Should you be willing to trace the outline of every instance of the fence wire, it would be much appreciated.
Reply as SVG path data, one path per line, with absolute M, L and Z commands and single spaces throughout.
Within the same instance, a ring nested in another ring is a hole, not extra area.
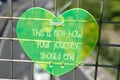
M 120 47 L 120 44 L 112 44 L 102 43 L 101 40 L 101 32 L 103 24 L 120 24 L 120 22 L 118 21 L 103 21 L 104 5 L 105 5 L 104 0 L 101 0 L 100 16 L 99 20 L 97 20 L 99 24 L 99 37 L 97 45 L 96 44 L 97 48 L 96 60 L 95 64 L 88 63 L 90 64 L 83 63 L 80 65 L 78 66 L 83 66 L 83 67 L 87 66 L 90 67 L 94 67 L 95 69 L 94 80 L 97 80 L 98 74 L 98 69 L 99 67 L 108 68 L 112 68 L 117 69 L 117 75 L 116 80 L 120 80 L 120 51 L 119 54 L 118 64 L 117 65 L 99 64 L 100 51 L 102 46 L 107 47 Z M 2 37 L 0 37 L 0 40 L 8 40 L 10 41 L 11 49 L 10 55 L 10 59 L 0 59 L 0 62 L 10 62 L 11 66 L 11 70 L 10 73 L 11 71 L 10 79 L 13 80 L 14 80 L 14 78 L 13 74 L 14 74 L 13 70 L 14 66 L 13 68 L 13 63 L 31 63 L 32 67 L 31 68 L 32 73 L 31 71 L 31 80 L 33 80 L 33 76 L 34 62 L 30 60 L 18 60 L 13 58 L 13 41 L 15 41 L 14 37 L 13 36 L 13 20 L 18 19 L 20 18 L 18 17 L 13 17 L 13 7 L 12 0 L 8 0 L 8 8 L 9 8 L 8 10 L 9 16 L 0 16 L 0 18 L 1 20 L 6 19 L 8 19 L 10 24 L 9 23 L 10 31 L 10 37 L 6 38 Z M 54 13 L 57 17 L 57 5 L 60 5 L 58 4 L 57 4 L 57 0 L 54 0 L 54 4 L 55 2 L 54 7 L 55 7 L 54 10 L 55 13 Z M 77 70 L 76 68 L 74 69 L 73 80 L 76 80 L 76 74 L 77 76 L 76 70 Z M 32 7 L 35 7 L 35 0 L 31 0 L 32 4 L 31 3 Z M 80 4 L 81 0 L 77 0 L 77 7 L 80 7 L 81 3 Z M 51 75 L 51 80 L 55 80 L 55 77 Z

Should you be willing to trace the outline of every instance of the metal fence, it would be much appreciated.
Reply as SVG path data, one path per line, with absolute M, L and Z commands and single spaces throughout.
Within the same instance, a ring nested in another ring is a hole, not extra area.
M 93 67 L 95 68 L 94 79 L 92 80 L 97 80 L 98 70 L 98 68 L 102 67 L 105 68 L 113 68 L 117 70 L 117 73 L 116 80 L 120 80 L 120 51 L 119 54 L 118 63 L 117 65 L 99 64 L 99 60 L 101 47 L 120 47 L 120 44 L 113 44 L 115 43 L 111 44 L 103 43 L 101 41 L 101 32 L 103 24 L 116 24 L 120 25 L 120 21 L 118 22 L 109 21 L 105 21 L 103 20 L 104 6 L 105 5 L 104 2 L 106 0 L 101 0 L 101 6 L 100 13 L 100 17 L 98 21 L 99 25 L 99 37 L 97 45 L 96 44 L 97 49 L 96 60 L 95 64 L 90 64 L 92 63 L 87 64 L 83 63 L 82 65 L 79 65 L 85 67 L 85 66 L 89 67 Z M 9 79 L 12 79 L 10 80 L 14 79 L 14 72 L 13 70 L 14 68 L 13 64 L 18 63 L 30 63 L 31 67 L 31 80 L 33 80 L 33 69 L 34 65 L 33 61 L 29 60 L 22 60 L 14 59 L 13 53 L 14 49 L 14 46 L 13 46 L 15 39 L 14 40 L 13 25 L 13 20 L 15 20 L 15 18 L 13 16 L 13 5 L 12 0 L 8 0 L 7 5 L 8 3 L 8 9 L 9 7 L 8 11 L 9 15 L 7 16 L 0 16 L 0 19 L 3 20 L 5 19 L 8 20 L 9 25 L 10 29 L 10 34 L 9 32 L 10 37 L 0 37 L 1 42 L 2 40 L 6 40 L 10 41 L 10 45 L 11 49 L 9 53 L 10 54 L 10 58 L 8 59 L 2 59 L 1 57 L 0 62 L 9 62 L 10 66 L 10 73 L 11 71 Z M 54 0 L 54 4 L 55 8 L 54 10 L 56 16 L 57 14 L 57 3 L 56 5 L 57 0 Z M 77 69 L 76 67 L 74 70 L 74 73 L 73 80 L 76 80 L 76 75 L 80 75 L 76 73 Z M 33 7 L 35 7 L 35 0 L 31 0 L 32 6 Z M 77 3 L 78 7 L 77 5 L 78 8 L 81 3 L 79 2 L 82 0 L 77 0 L 78 2 L 77 1 L 78 5 Z M 54 76 L 51 75 L 51 80 L 54 80 L 55 79 Z M 79 80 L 81 80 L 80 78 Z

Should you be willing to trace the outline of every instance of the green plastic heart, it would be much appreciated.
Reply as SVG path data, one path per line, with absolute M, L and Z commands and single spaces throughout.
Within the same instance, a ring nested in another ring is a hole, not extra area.
M 64 74 L 70 71 L 76 67 L 84 61 L 91 52 L 96 44 L 98 36 L 98 26 L 96 21 L 92 15 L 84 9 L 78 8 L 71 9 L 65 12 L 58 17 L 56 17 L 51 13 L 47 10 L 42 8 L 34 7 L 36 8 L 32 8 L 26 11 L 20 18 L 17 25 L 17 36 L 21 45 L 25 52 L 31 59 L 33 61 L 36 63 L 46 71 L 52 74 L 52 75 L 59 76 Z

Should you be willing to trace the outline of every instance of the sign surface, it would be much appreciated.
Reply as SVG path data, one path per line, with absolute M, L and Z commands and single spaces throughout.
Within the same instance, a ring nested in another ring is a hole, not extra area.
M 67 11 L 62 14 L 58 17 L 56 17 L 51 13 L 45 9 L 36 7 L 34 8 L 32 8 L 26 11 L 20 18 L 17 25 L 17 36 L 22 47 L 26 54 L 36 63 L 46 71 L 52 74 L 52 75 L 59 76 L 64 74 L 75 68 L 77 66 L 82 63 L 91 52 L 96 44 L 98 36 L 98 26 L 96 21 L 92 15 L 88 12 L 87 11 L 80 8 L 75 8 Z

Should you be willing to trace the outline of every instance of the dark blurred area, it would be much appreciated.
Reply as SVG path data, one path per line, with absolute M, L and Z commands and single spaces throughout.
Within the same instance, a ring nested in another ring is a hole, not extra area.
M 7 2 L 7 0 L 0 0 L 0 1 L 5 2 Z M 19 1 L 17 0 L 12 0 L 15 1 Z

